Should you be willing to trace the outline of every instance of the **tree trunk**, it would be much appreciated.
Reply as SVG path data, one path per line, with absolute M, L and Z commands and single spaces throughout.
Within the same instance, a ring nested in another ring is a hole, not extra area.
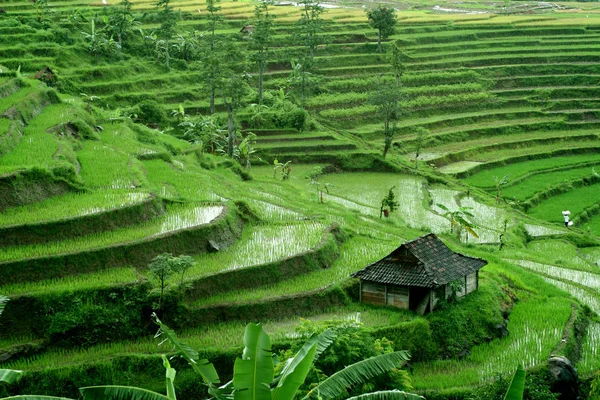
M 120 34 L 118 34 L 118 56 L 120 59 L 121 55 L 122 41 L 122 35 Z
M 391 141 L 390 122 L 387 118 L 385 121 L 384 119 L 384 148 L 382 156 L 385 158 L 390 148 L 392 140 Z
M 264 67 L 265 62 L 264 61 L 260 61 L 258 66 L 259 66 L 258 72 L 259 72 L 258 80 L 258 84 L 259 104 L 263 105 L 262 104 L 263 100 L 263 73 L 265 68 Z
M 397 100 L 395 103 L 395 118 L 398 119 L 399 119 L 399 103 Z M 400 78 L 398 74 L 397 73 L 395 78 L 396 84 L 396 88 L 398 91 L 400 84 Z
M 378 52 L 381 53 L 382 53 L 381 35 L 381 30 L 378 30 Z
M 227 105 L 228 117 L 228 155 L 233 158 L 234 137 L 235 129 L 234 131 L 233 109 L 232 105 L 231 103 Z
M 169 51 L 169 41 L 167 38 L 165 41 L 165 46 L 166 64 L 166 68 L 168 69 L 170 68 Z
M 415 170 L 419 169 L 418 168 L 418 153 L 415 157 Z
M 215 114 L 215 97 L 216 89 L 214 85 L 214 83 L 211 87 L 210 94 L 210 111 L 211 115 Z

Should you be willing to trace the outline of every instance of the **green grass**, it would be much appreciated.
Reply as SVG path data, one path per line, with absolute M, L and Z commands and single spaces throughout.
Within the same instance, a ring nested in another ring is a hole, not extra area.
M 147 181 L 152 189 L 162 197 L 178 199 L 183 198 L 187 200 L 200 201 L 215 201 L 220 199 L 218 192 L 223 196 L 227 196 L 227 192 L 223 191 L 216 174 L 202 169 L 188 156 L 182 156 L 169 163 L 162 160 L 151 160 L 142 162 L 142 167 L 145 172 Z M 218 170 L 225 175 L 225 170 Z
M 562 193 L 545 200 L 528 210 L 528 214 L 532 216 L 546 221 L 559 223 L 563 221 L 561 212 L 564 210 L 570 210 L 572 214 L 572 218 L 583 211 L 586 208 L 599 202 L 598 195 L 600 188 L 600 184 L 594 184 L 592 185 L 573 189 L 565 193 Z
M 563 268 L 524 260 L 516 262 L 522 266 L 538 273 L 553 277 L 560 280 L 574 282 L 587 287 L 596 291 L 600 289 L 600 274 L 591 272 L 578 271 L 568 268 Z
M 11 297 L 16 297 L 24 295 L 45 295 L 54 293 L 93 290 L 103 288 L 108 288 L 123 284 L 128 284 L 138 282 L 140 278 L 133 267 L 125 267 L 121 268 L 114 268 L 95 273 L 45 280 L 34 282 L 29 282 L 0 286 L 0 291 L 5 295 Z
M 593 163 L 600 162 L 600 155 L 592 154 L 583 154 L 585 155 L 562 156 L 526 161 L 526 162 L 510 164 L 505 166 L 487 169 L 478 172 L 463 180 L 466 184 L 479 187 L 494 187 L 494 177 L 501 178 L 508 175 L 513 179 L 519 178 L 533 172 L 568 166 L 577 167 L 577 164 L 588 163 Z
M 589 262 L 595 265 L 600 266 L 600 247 L 587 247 L 585 248 L 579 249 L 579 253 Z
M 81 165 L 80 175 L 87 186 L 93 188 L 116 189 L 130 189 L 136 186 L 130 166 L 131 160 L 131 156 L 113 147 L 94 141 L 86 141 L 82 144 L 82 148 L 77 152 L 77 156 Z
M 493 153 L 489 152 L 483 152 L 469 158 L 471 161 L 482 162 L 488 162 L 508 159 L 521 156 L 530 155 L 544 155 L 559 150 L 573 149 L 573 151 L 577 151 L 577 149 L 582 149 L 597 148 L 600 146 L 600 142 L 594 141 L 583 141 L 579 142 L 564 143 L 560 147 L 556 144 L 544 144 L 535 146 L 512 149 L 505 149 L 494 151 Z
M 137 139 L 136 134 L 125 124 L 106 124 L 103 131 L 98 133 L 103 143 L 118 149 L 131 155 L 137 155 L 146 152 L 163 152 L 166 150 L 161 146 L 156 144 L 146 143 L 140 143 Z
M 583 224 L 583 229 L 590 230 L 588 231 L 598 237 L 600 237 L 600 214 L 596 214 L 591 217 L 589 221 L 588 221 Z
M 593 176 L 593 166 L 587 166 L 585 167 L 575 168 L 562 171 L 551 171 L 530 176 L 526 179 L 514 185 L 508 186 L 502 190 L 502 196 L 510 199 L 515 198 L 523 201 L 533 196 L 537 193 L 542 192 L 553 186 L 566 182 Z
M 35 87 L 28 85 L 22 87 L 16 92 L 8 96 L 0 98 L 0 113 L 3 113 L 11 107 L 24 100 L 29 94 L 33 93 L 37 90 Z
M 3 364 L 3 368 L 18 369 L 32 371 L 58 368 L 110 359 L 120 355 L 143 354 L 152 354 L 157 355 L 171 352 L 170 347 L 159 346 L 160 340 L 149 336 L 135 340 L 99 345 L 85 349 L 56 349 L 47 351 L 29 358 L 12 361 Z M 312 320 L 346 320 L 359 321 L 366 327 L 374 327 L 392 325 L 398 321 L 398 313 L 357 305 L 329 310 L 324 313 L 315 315 L 299 315 L 295 317 L 278 321 L 261 321 L 263 328 L 271 338 L 272 342 L 285 341 L 294 335 L 303 317 Z M 240 355 L 243 344 L 243 334 L 246 322 L 231 321 L 191 328 L 177 333 L 180 339 L 195 349 L 226 349 L 234 347 L 240 348 Z
M 44 223 L 80 217 L 87 215 L 124 207 L 141 202 L 149 197 L 148 193 L 140 192 L 120 191 L 116 190 L 110 191 L 103 191 L 98 191 L 83 193 L 71 193 L 61 196 L 53 197 L 43 201 L 24 206 L 8 208 L 0 214 L 0 227 Z
M 317 222 L 300 222 L 287 224 L 263 224 L 246 228 L 241 238 L 228 248 L 222 251 L 195 256 L 195 264 L 186 275 L 191 279 L 199 278 L 219 272 L 252 266 L 275 261 L 305 252 L 315 247 L 321 240 L 325 226 Z
M 9 119 L 5 118 L 0 118 L 0 137 L 6 134 L 7 133 L 10 126 L 11 122 Z
M 544 240 L 538 240 L 530 242 L 527 247 L 538 254 L 544 254 L 544 259 L 553 264 L 559 266 L 571 267 L 592 272 L 598 272 L 597 269 L 590 265 L 590 261 L 580 254 L 586 249 L 579 249 L 574 245 L 568 241 L 556 239 L 546 239 Z
M 40 128 L 34 121 L 25 129 L 25 133 L 15 148 L 10 152 L 0 158 L 0 172 L 7 172 L 22 168 L 38 166 L 43 166 L 47 167 L 58 163 L 54 158 L 59 149 L 59 141 L 54 135 L 45 132 L 44 126 Z
M 582 348 L 582 356 L 580 360 L 577 364 L 578 373 L 582 376 L 588 376 L 597 371 L 598 365 L 600 365 L 600 323 L 592 322 L 588 327 L 585 339 L 584 340 Z

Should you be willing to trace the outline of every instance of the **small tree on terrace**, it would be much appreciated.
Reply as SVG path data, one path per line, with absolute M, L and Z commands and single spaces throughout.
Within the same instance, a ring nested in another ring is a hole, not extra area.
M 388 86 L 380 84 L 378 89 L 371 96 L 369 102 L 377 108 L 377 111 L 381 118 L 384 124 L 384 144 L 383 157 L 385 158 L 392 144 L 396 128 L 396 104 L 403 99 L 403 95 L 399 89 L 393 86 Z
M 511 174 L 507 174 L 509 175 L 506 175 L 499 179 L 496 175 L 494 178 L 496 193 L 496 203 L 499 203 L 502 198 L 502 188 L 507 185 L 508 182 Z
M 395 187 L 390 188 L 388 193 L 382 200 L 380 208 L 380 219 L 384 214 L 387 218 L 390 213 L 395 211 L 400 205 L 400 203 L 396 201 L 395 195 L 393 191 Z
M 368 17 L 370 26 L 378 30 L 378 52 L 382 54 L 382 47 L 381 42 L 390 36 L 395 33 L 395 27 L 397 23 L 395 10 L 392 8 L 379 5 L 377 8 L 367 11 L 367 17 Z
M 148 266 L 149 270 L 153 276 L 158 282 L 160 289 L 159 309 L 163 308 L 162 307 L 164 296 L 164 292 L 168 284 L 169 278 L 175 274 L 180 274 L 180 287 L 182 286 L 186 273 L 194 263 L 194 261 L 192 257 L 184 255 L 176 257 L 169 253 L 164 253 L 155 257 Z
M 125 37 L 130 33 L 134 26 L 139 25 L 139 22 L 135 20 L 134 16 L 132 15 L 131 10 L 133 4 L 128 0 L 122 0 L 119 4 L 119 8 L 113 8 L 111 13 L 108 19 L 107 30 L 110 34 L 112 36 L 116 37 L 117 42 L 118 56 L 120 56 L 124 37 Z
M 418 159 L 420 155 L 422 147 L 427 137 L 430 133 L 431 132 L 427 129 L 420 126 L 415 129 L 416 138 L 415 139 L 415 169 L 418 169 Z

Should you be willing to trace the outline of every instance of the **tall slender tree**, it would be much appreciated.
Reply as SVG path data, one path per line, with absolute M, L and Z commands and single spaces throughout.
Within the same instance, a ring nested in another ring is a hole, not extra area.
M 248 76 L 246 69 L 245 54 L 241 52 L 238 45 L 231 37 L 221 43 L 222 49 L 221 68 L 220 72 L 222 79 L 221 86 L 223 102 L 227 111 L 228 121 L 227 125 L 228 139 L 227 153 L 230 157 L 234 156 L 235 139 L 238 130 L 237 121 L 237 113 L 241 107 L 243 98 L 248 91 Z
M 255 6 L 254 13 L 255 18 L 254 21 L 255 28 L 251 36 L 250 47 L 254 52 L 252 56 L 253 61 L 256 63 L 258 71 L 258 88 L 259 104 L 262 104 L 263 96 L 263 75 L 267 65 L 269 54 L 269 48 L 272 43 L 272 33 L 273 15 L 269 13 L 269 6 L 273 4 L 273 0 L 259 0 Z
M 220 57 L 218 57 L 218 38 L 216 34 L 217 25 L 223 19 L 219 13 L 221 9 L 220 0 L 207 0 L 206 5 L 206 9 L 208 13 L 208 19 L 209 23 L 208 32 L 204 48 L 204 57 L 203 58 L 205 65 L 203 69 L 204 71 L 205 81 L 210 90 L 210 113 L 215 114 L 215 101 L 216 93 L 220 80 L 219 71 Z
M 325 8 L 320 5 L 316 0 L 302 0 L 298 2 L 301 7 L 301 16 L 297 24 L 299 29 L 296 33 L 297 37 L 304 46 L 307 51 L 310 58 L 314 57 L 316 48 L 320 44 L 324 43 L 324 39 L 321 34 L 325 28 L 325 23 L 321 16 L 325 12 Z
M 178 18 L 178 14 L 175 12 L 170 4 L 172 0 L 158 0 L 155 6 L 160 10 L 160 16 L 161 24 L 157 32 L 157 36 L 164 41 L 165 59 L 165 64 L 168 70 L 170 67 L 170 58 L 169 54 L 170 40 L 176 33 L 176 27 Z
M 396 115 L 396 104 L 403 99 L 402 91 L 394 86 L 388 86 L 381 84 L 379 84 L 377 89 L 371 95 L 369 102 L 376 107 L 384 125 L 384 144 L 383 157 L 385 158 L 391 147 L 396 128 L 396 124 L 397 120 Z
M 395 81 L 396 90 L 400 90 L 401 84 L 401 79 L 404 73 L 405 68 L 404 64 L 402 60 L 404 55 L 397 46 L 394 46 L 390 55 L 390 59 L 389 60 L 393 70 Z M 398 119 L 400 113 L 399 108 L 399 104 L 400 103 L 396 102 L 395 115 L 396 119 Z

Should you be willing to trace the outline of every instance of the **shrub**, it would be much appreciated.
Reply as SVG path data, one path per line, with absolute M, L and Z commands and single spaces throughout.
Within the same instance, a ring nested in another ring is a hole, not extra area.
M 165 110 L 154 100 L 146 100 L 138 104 L 136 113 L 138 117 L 138 121 L 147 124 L 160 124 L 167 120 L 167 114 Z

